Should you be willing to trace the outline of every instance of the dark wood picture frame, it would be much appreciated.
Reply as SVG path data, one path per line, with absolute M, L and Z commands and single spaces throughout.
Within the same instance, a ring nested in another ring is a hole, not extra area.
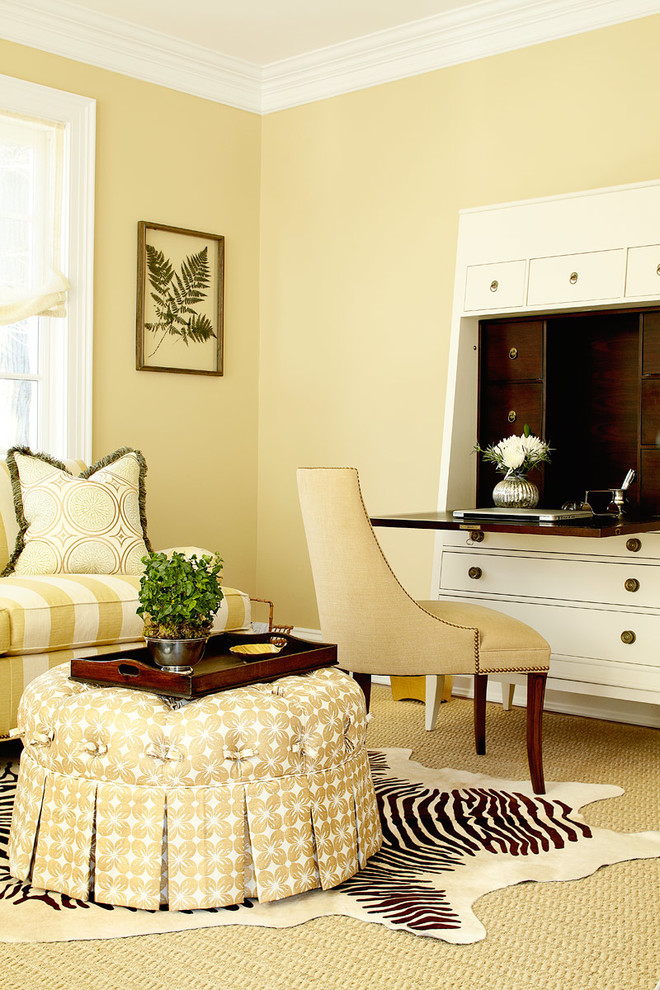
M 136 370 L 218 376 L 223 376 L 224 351 L 224 236 L 144 221 L 138 221 Z

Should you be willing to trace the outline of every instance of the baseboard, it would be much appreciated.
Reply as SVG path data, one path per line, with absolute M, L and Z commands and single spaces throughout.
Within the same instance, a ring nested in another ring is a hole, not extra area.
M 660 710 L 654 705 L 591 695 L 567 693 L 549 688 L 545 693 L 544 710 L 565 714 L 650 727 L 660 727 Z M 473 698 L 473 679 L 468 676 L 457 676 L 454 680 L 453 695 L 466 698 Z M 488 685 L 487 700 L 496 703 L 502 703 L 503 684 L 491 679 Z M 514 707 L 526 707 L 526 685 L 516 684 L 514 699 Z
M 294 626 L 292 632 L 293 635 L 301 639 L 316 642 L 323 642 L 320 630 Z

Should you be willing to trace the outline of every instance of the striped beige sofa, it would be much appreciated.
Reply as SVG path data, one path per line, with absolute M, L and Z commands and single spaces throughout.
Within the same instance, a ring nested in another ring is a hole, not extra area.
M 0 739 L 6 739 L 16 724 L 17 707 L 25 686 L 34 678 L 54 666 L 68 661 L 74 656 L 89 656 L 141 645 L 143 624 L 136 612 L 139 575 L 92 575 L 62 574 L 28 577 L 12 575 L 0 578 Z M 0 464 L 0 574 L 4 569 L 13 551 L 18 531 L 8 467 L 4 459 Z M 214 631 L 247 629 L 250 624 L 250 600 L 247 594 L 224 586 L 224 599 L 214 621 Z M 68 470 L 77 476 L 85 467 L 83 462 L 65 462 Z M 175 548 L 184 551 L 198 548 Z

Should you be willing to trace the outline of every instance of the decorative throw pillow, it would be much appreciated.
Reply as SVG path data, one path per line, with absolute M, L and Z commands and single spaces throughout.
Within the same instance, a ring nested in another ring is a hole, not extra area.
M 146 464 L 140 451 L 123 448 L 106 457 L 75 478 L 60 461 L 22 447 L 14 447 L 7 453 L 7 462 L 11 476 L 19 532 L 14 552 L 3 574 L 31 575 L 72 573 L 83 574 L 138 574 L 144 569 L 140 559 L 151 549 L 146 533 L 144 477 L 146 473 Z

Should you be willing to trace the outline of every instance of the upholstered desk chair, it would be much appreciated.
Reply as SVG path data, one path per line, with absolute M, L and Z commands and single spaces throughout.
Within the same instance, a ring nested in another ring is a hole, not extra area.
M 356 468 L 298 468 L 298 488 L 324 641 L 337 644 L 339 666 L 354 673 L 369 700 L 371 675 L 427 675 L 427 730 L 435 727 L 444 675 L 474 674 L 474 714 L 476 753 L 485 754 L 485 712 L 488 674 L 514 672 L 527 674 L 527 747 L 531 779 L 535 793 L 544 793 L 542 757 L 542 708 L 550 654 L 549 644 L 531 627 L 498 611 L 476 605 L 446 601 L 415 602 L 398 582 L 379 546 L 363 502 Z

